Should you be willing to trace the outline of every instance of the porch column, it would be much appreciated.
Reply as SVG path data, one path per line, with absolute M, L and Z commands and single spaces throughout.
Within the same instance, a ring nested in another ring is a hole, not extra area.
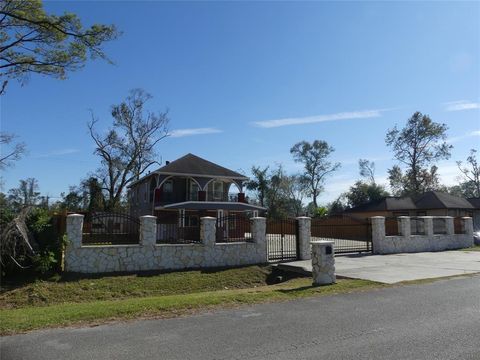
M 298 239 L 297 239 L 299 246 L 299 252 L 298 257 L 299 255 L 300 260 L 307 260 L 311 259 L 311 247 L 310 243 L 311 239 L 311 217 L 297 217 L 298 233 Z

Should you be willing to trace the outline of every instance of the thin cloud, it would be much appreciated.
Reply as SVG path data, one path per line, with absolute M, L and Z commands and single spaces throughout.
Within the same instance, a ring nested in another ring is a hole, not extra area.
M 215 128 L 190 128 L 188 129 L 178 129 L 171 131 L 169 135 L 174 138 L 177 138 L 189 136 L 202 135 L 218 133 L 224 132 L 222 130 Z
M 448 102 L 443 105 L 447 106 L 445 108 L 446 111 L 459 111 L 475 109 L 479 109 L 480 107 L 480 103 L 466 100 L 460 100 L 458 101 Z
M 473 130 L 475 131 L 471 131 L 463 135 L 449 138 L 445 141 L 448 143 L 455 143 L 464 139 L 477 136 L 480 136 L 480 130 Z
M 278 127 L 287 126 L 309 124 L 332 121 L 346 120 L 353 119 L 359 119 L 376 118 L 381 117 L 383 112 L 388 110 L 386 109 L 376 109 L 374 110 L 368 110 L 348 112 L 344 112 L 332 114 L 320 115 L 304 117 L 287 118 L 268 120 L 252 122 L 253 126 L 264 128 L 274 128 Z
M 64 148 L 66 149 L 61 149 L 55 150 L 42 154 L 40 154 L 33 157 L 36 158 L 46 158 L 50 157 L 59 156 L 68 155 L 80 152 L 80 150 L 79 149 L 71 148 Z

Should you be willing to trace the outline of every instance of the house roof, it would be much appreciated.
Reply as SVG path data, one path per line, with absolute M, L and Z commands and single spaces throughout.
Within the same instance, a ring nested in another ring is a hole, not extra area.
M 429 191 L 414 199 L 410 197 L 386 197 L 379 200 L 375 201 L 346 210 L 346 212 L 364 212 L 387 211 L 414 210 L 421 209 L 469 209 L 480 208 L 480 198 L 468 199 L 470 200 L 437 191 Z
M 162 207 L 159 207 L 159 209 L 177 209 L 200 210 L 219 210 L 217 209 L 236 211 L 247 211 L 256 210 L 263 211 L 267 209 L 259 206 L 238 202 L 219 202 L 197 201 L 187 201 L 183 202 L 166 205 Z
M 385 211 L 389 211 L 408 210 L 416 207 L 411 198 L 407 197 L 403 198 L 399 197 L 386 197 L 379 200 L 355 207 L 351 209 L 347 210 L 347 212 L 366 212 Z
M 470 203 L 475 209 L 480 209 L 480 198 L 469 198 L 467 199 Z
M 415 200 L 415 204 L 417 209 L 439 209 L 443 208 L 450 209 L 473 209 L 474 207 L 467 199 L 436 191 L 430 191 L 425 193 L 419 197 Z
M 224 177 L 242 180 L 249 180 L 246 176 L 199 157 L 190 153 L 156 170 L 155 173 L 159 174 L 174 175 L 182 175 L 206 177 Z

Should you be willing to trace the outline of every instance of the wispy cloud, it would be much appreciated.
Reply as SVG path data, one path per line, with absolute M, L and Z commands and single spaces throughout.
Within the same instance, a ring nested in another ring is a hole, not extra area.
M 202 135 L 218 133 L 220 133 L 224 131 L 216 128 L 212 128 L 206 127 L 208 128 L 196 128 L 182 129 L 178 129 L 171 131 L 169 135 L 174 138 L 177 138 L 189 136 Z
M 383 112 L 390 109 L 376 109 L 374 110 L 367 110 L 348 112 L 344 112 L 331 114 L 302 117 L 288 118 L 276 119 L 252 122 L 252 125 L 263 128 L 273 128 L 285 126 L 297 125 L 310 124 L 330 121 L 334 121 L 354 119 L 359 119 L 376 118 L 381 117 Z
M 64 148 L 66 149 L 61 149 L 53 150 L 49 152 L 32 156 L 35 158 L 45 158 L 59 156 L 67 155 L 76 153 L 80 152 L 80 150 L 75 148 Z
M 466 133 L 463 135 L 459 136 L 451 137 L 446 140 L 447 143 L 455 143 L 464 139 L 477 136 L 480 136 L 480 130 L 475 130 Z
M 479 109 L 480 107 L 480 103 L 478 102 L 474 102 L 467 100 L 458 100 L 460 101 L 455 101 L 444 103 L 446 112 L 447 111 L 459 111 L 475 109 Z

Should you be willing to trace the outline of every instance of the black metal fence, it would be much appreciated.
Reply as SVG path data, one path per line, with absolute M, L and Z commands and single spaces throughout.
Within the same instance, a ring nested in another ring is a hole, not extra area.
M 436 234 L 445 234 L 447 233 L 446 222 L 445 218 L 433 218 L 433 233 Z
M 425 233 L 425 223 L 423 218 L 413 217 L 410 218 L 411 235 L 424 235 Z
M 298 225 L 296 219 L 288 219 L 267 219 L 266 228 L 266 235 L 268 258 L 269 261 L 290 261 L 297 260 L 299 255 L 298 230 Z
M 138 218 L 130 216 L 131 215 L 120 213 L 98 212 L 96 213 L 89 213 L 85 215 L 82 232 L 82 243 L 86 245 L 109 245 L 132 244 L 139 244 L 139 235 L 140 223 Z
M 312 240 L 330 240 L 334 241 L 335 253 L 341 254 L 344 253 L 351 253 L 372 252 L 371 231 L 371 225 L 369 219 L 359 219 L 343 215 L 339 215 L 337 216 L 333 216 L 318 218 L 313 218 L 311 222 L 311 234 Z
M 246 215 L 242 214 L 230 214 L 230 215 L 218 218 L 217 217 L 216 224 L 216 242 L 218 243 L 239 242 L 252 241 L 252 237 L 250 219 Z
M 157 217 L 157 243 L 180 244 L 199 243 L 201 242 L 200 235 L 200 218 L 196 215 L 189 215 L 181 216 L 177 213 L 166 216 Z

